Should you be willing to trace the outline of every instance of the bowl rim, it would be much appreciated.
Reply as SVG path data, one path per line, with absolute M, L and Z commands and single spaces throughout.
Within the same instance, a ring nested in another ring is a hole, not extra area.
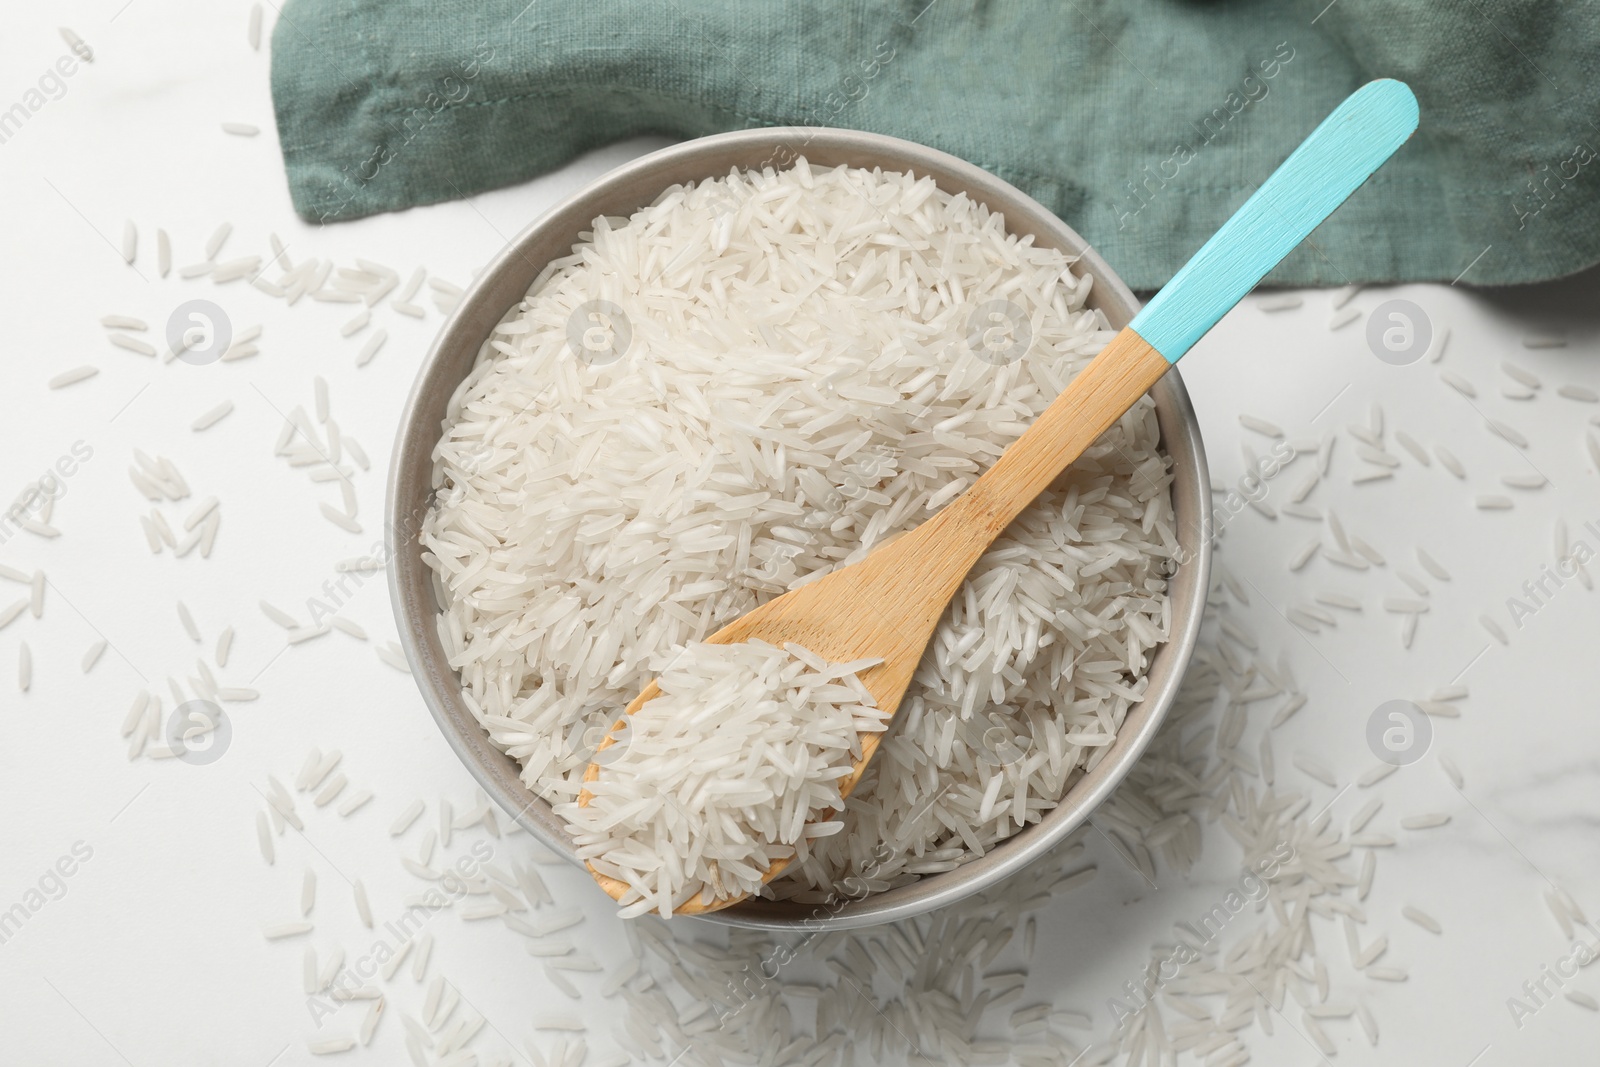
M 400 641 L 419 691 L 447 742 L 489 797 L 546 846 L 581 867 L 562 822 L 520 780 L 520 764 L 494 747 L 461 698 L 460 679 L 443 652 L 435 622 L 439 610 L 432 571 L 423 563 L 416 535 L 433 497 L 432 454 L 443 428 L 442 412 L 475 362 L 490 333 L 550 260 L 564 254 L 598 214 L 626 214 L 647 206 L 673 184 L 725 175 L 731 167 L 786 166 L 799 155 L 815 166 L 851 165 L 930 174 L 943 190 L 962 193 L 1004 214 L 1008 233 L 1032 234 L 1036 243 L 1077 256 L 1077 268 L 1094 276 L 1088 305 L 1100 308 L 1115 329 L 1127 325 L 1140 306 L 1133 293 L 1083 238 L 1042 205 L 996 176 L 966 161 L 920 144 L 875 133 L 823 127 L 761 127 L 688 140 L 631 160 L 594 180 L 535 218 L 480 272 L 442 326 L 417 372 L 397 428 L 386 489 L 385 543 L 388 585 Z M 702 917 L 722 925 L 782 931 L 858 928 L 932 911 L 992 886 L 1041 858 L 1087 819 L 1136 765 L 1172 705 L 1198 640 L 1209 581 L 1212 521 L 1209 474 L 1197 418 L 1176 366 L 1153 387 L 1163 451 L 1172 459 L 1175 524 L 1183 559 L 1167 590 L 1173 604 L 1168 641 L 1157 649 L 1148 668 L 1146 698 L 1130 708 L 1114 742 L 1093 770 L 1078 774 L 1054 808 L 984 854 L 942 874 L 859 899 L 819 904 L 752 900 Z M 553 243 L 561 251 L 541 257 L 529 250 Z M 653 190 L 625 211 L 617 205 Z

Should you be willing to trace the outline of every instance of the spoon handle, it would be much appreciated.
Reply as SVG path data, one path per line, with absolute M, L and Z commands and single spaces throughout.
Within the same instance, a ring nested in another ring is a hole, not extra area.
M 1272 174 L 974 485 L 915 533 L 941 541 L 938 555 L 956 585 L 994 538 L 1068 465 L 1133 405 L 1187 350 L 1379 168 L 1416 130 L 1419 109 L 1412 91 L 1402 82 L 1384 78 L 1367 84 L 1344 100 Z
M 1379 168 L 1416 130 L 1419 117 L 1417 101 L 1408 86 L 1392 78 L 1371 81 L 1349 96 L 1313 131 L 1132 320 L 1129 326 L 1173 364 Z

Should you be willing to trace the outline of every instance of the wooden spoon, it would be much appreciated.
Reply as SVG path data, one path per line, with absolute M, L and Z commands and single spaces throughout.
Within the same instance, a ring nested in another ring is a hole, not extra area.
M 1417 101 L 1405 83 L 1386 79 L 1368 83 L 1339 105 L 971 487 L 924 524 L 871 552 L 866 558 L 763 604 L 704 639 L 725 645 L 757 638 L 779 646 L 792 640 L 833 663 L 880 656 L 884 662 L 858 675 L 881 709 L 896 709 L 951 597 L 990 544 L 1028 504 L 1160 379 L 1179 358 L 1402 145 L 1418 127 Z M 875 733 L 862 737 L 862 756 L 841 786 L 842 796 L 854 789 L 883 736 Z M 681 915 L 703 913 L 729 906 L 742 897 L 719 898 L 707 903 L 697 897 L 674 910 Z M 608 895 L 619 900 L 628 886 L 589 868 Z M 654 680 L 625 709 L 629 715 L 660 692 Z M 781 858 L 766 872 L 766 882 L 781 872 L 790 860 Z M 583 780 L 594 782 L 602 768 L 591 762 Z M 596 751 L 613 744 L 620 718 Z M 585 806 L 593 795 L 584 789 L 578 803 Z

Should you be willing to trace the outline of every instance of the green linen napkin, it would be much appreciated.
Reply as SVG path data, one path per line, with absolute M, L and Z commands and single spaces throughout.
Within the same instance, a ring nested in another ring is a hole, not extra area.
M 1026 191 L 1087 237 L 1134 289 L 1157 289 L 1344 96 L 1375 76 L 1406 80 L 1421 101 L 1421 129 L 1408 145 L 1268 277 L 1268 283 L 1305 285 L 1431 280 L 1483 285 L 1528 282 L 1570 273 L 1600 260 L 1600 5 L 1590 0 L 903 0 L 287 0 L 273 34 L 272 87 L 289 184 L 296 209 L 309 220 L 336 221 L 464 196 L 533 178 L 596 146 L 646 132 L 687 138 L 746 126 L 814 124 L 868 129 L 920 142 L 968 159 Z

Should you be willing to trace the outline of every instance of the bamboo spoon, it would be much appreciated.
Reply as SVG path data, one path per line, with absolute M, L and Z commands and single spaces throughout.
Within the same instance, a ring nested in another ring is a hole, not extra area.
M 1209 329 L 1321 223 L 1410 137 L 1418 125 L 1417 101 L 1405 83 L 1386 79 L 1368 83 L 1341 103 L 973 485 L 924 524 L 873 551 L 864 559 L 765 603 L 704 639 L 725 645 L 758 638 L 778 646 L 793 640 L 833 663 L 880 656 L 884 662 L 858 675 L 881 709 L 897 708 L 948 602 L 989 545 L 1030 502 L 1162 377 Z M 883 736 L 875 733 L 862 737 L 862 757 L 841 785 L 842 796 L 854 789 Z M 728 897 L 705 902 L 697 896 L 674 910 L 681 915 L 720 910 L 742 898 Z M 628 886 L 590 869 L 607 894 L 619 900 Z M 654 680 L 625 709 L 629 715 L 660 692 Z M 780 858 L 764 876 L 768 882 L 789 864 Z M 583 780 L 594 782 L 602 768 L 591 762 Z M 613 744 L 618 720 L 596 751 Z M 586 806 L 592 795 L 584 789 L 578 803 Z

